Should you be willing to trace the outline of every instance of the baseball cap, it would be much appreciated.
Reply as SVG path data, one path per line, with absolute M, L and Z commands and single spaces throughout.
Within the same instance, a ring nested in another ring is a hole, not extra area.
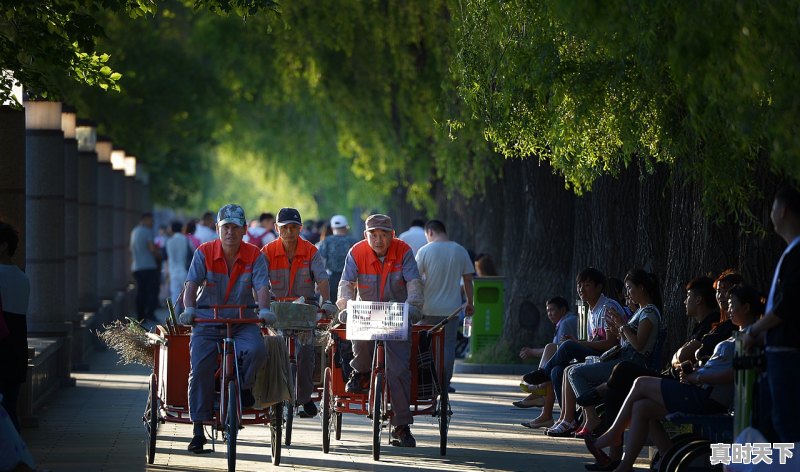
M 276 223 L 279 227 L 288 224 L 296 224 L 302 226 L 302 222 L 301 217 L 297 209 L 291 208 L 283 208 L 279 211 Z
M 331 228 L 334 229 L 344 228 L 348 226 L 348 223 L 346 218 L 342 215 L 336 215 L 331 218 L 330 223 Z
M 375 214 L 368 217 L 366 221 L 366 230 L 368 231 L 378 229 L 389 231 L 393 231 L 392 221 L 390 217 L 386 215 L 382 214 Z
M 246 225 L 245 213 L 241 206 L 234 204 L 229 204 L 221 207 L 217 215 L 218 225 L 221 226 L 230 223 L 245 227 Z

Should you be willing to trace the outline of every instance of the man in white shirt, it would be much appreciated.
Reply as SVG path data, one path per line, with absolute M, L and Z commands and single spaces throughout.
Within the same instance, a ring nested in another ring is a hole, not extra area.
M 192 256 L 190 244 L 186 236 L 182 232 L 182 223 L 174 220 L 171 224 L 171 234 L 166 242 L 167 266 L 169 277 L 170 300 L 176 301 L 182 290 L 188 270 L 188 266 Z
M 414 219 L 411 223 L 411 227 L 406 231 L 402 233 L 397 237 L 402 240 L 410 246 L 414 255 L 416 255 L 420 248 L 428 243 L 423 227 L 426 223 L 422 220 L 418 219 Z
M 218 236 L 215 230 L 216 227 L 214 219 L 214 214 L 211 212 L 205 212 L 202 217 L 202 221 L 197 224 L 194 236 L 199 239 L 201 243 L 212 241 L 218 238 Z
M 462 305 L 461 283 L 462 279 L 466 298 L 465 316 L 472 316 L 474 310 L 472 284 L 474 267 L 466 250 L 459 244 L 448 239 L 445 226 L 440 220 L 430 220 L 425 224 L 424 233 L 428 242 L 415 255 L 420 274 L 424 283 L 424 298 L 423 313 L 426 315 L 421 324 L 435 324 L 450 315 Z M 451 393 L 455 391 L 450 385 L 455 357 L 458 323 L 449 321 L 445 326 L 445 355 L 444 364 L 446 385 Z

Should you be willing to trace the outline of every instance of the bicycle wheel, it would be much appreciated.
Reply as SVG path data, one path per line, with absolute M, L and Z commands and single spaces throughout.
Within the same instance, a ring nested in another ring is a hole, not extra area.
M 380 437 L 382 426 L 382 407 L 384 375 L 383 373 L 378 373 L 375 378 L 373 394 L 373 408 L 372 412 L 373 434 L 373 459 L 376 461 L 380 459 Z
M 270 421 L 271 445 L 271 460 L 274 465 L 280 465 L 281 456 L 282 428 L 282 424 L 284 412 L 284 402 L 280 402 L 270 407 Z
M 445 457 L 447 446 L 447 437 L 449 428 L 450 416 L 451 415 L 449 403 L 449 394 L 445 388 L 439 397 L 438 416 L 440 439 L 440 455 Z
M 292 401 L 285 401 L 285 446 L 291 446 L 292 430 L 294 414 L 294 401 L 296 398 L 296 389 L 297 367 L 296 362 L 292 362 L 289 367 L 290 379 L 289 379 L 291 387 L 290 387 L 292 394 Z
M 322 432 L 322 452 L 328 454 L 330 447 L 330 440 L 332 425 L 332 415 L 334 415 L 333 411 L 331 385 L 331 368 L 325 368 L 324 375 L 322 397 L 322 416 L 321 420 Z
M 158 424 L 158 410 L 157 387 L 157 379 L 155 374 L 151 374 L 151 378 L 149 388 L 149 394 L 143 419 L 148 436 L 146 452 L 147 460 L 148 464 L 153 464 L 155 456 Z
M 697 469 L 689 467 L 689 463 L 693 460 L 694 456 L 693 451 L 705 448 L 705 460 L 704 465 L 705 469 L 700 470 L 708 470 L 710 467 L 708 461 L 710 454 L 710 442 L 702 439 L 697 439 L 685 443 L 676 448 L 673 454 L 669 458 L 665 457 L 662 461 L 659 470 L 673 472 L 686 472 Z
M 225 437 L 227 448 L 228 472 L 234 472 L 236 463 L 236 440 L 239 426 L 238 411 L 238 402 L 239 394 L 236 383 L 231 380 L 228 385 L 227 409 L 225 423 Z

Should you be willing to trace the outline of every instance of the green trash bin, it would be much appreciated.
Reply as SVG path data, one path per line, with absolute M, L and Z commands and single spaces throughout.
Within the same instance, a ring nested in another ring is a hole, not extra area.
M 505 277 L 474 277 L 473 282 L 473 291 L 474 311 L 472 323 L 472 334 L 470 340 L 470 356 L 494 344 L 503 332 L 505 316 Z

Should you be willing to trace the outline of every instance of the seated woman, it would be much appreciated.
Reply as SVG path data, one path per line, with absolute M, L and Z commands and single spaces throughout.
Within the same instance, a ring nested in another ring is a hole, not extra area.
M 724 413 L 732 406 L 734 392 L 733 379 L 734 336 L 717 345 L 711 358 L 699 369 L 687 375 L 681 375 L 681 381 L 654 377 L 639 377 L 635 382 L 618 415 L 610 429 L 596 440 L 590 436 L 584 437 L 587 447 L 597 460 L 598 465 L 611 465 L 617 463 L 605 453 L 601 448 L 621 445 L 624 429 L 631 427 L 624 446 L 625 453 L 614 470 L 621 472 L 630 471 L 648 436 L 655 444 L 662 455 L 673 445 L 660 422 L 668 413 L 679 412 L 698 414 Z M 743 330 L 755 321 L 764 311 L 764 298 L 754 287 L 738 285 L 729 290 L 729 311 L 733 323 Z
M 657 278 L 652 274 L 640 269 L 634 269 L 629 272 L 625 279 L 626 292 L 633 302 L 641 306 L 627 324 L 623 315 L 613 308 L 608 309 L 605 316 L 607 329 L 620 337 L 619 353 L 599 362 L 577 364 L 569 367 L 564 378 L 569 380 L 570 388 L 564 388 L 561 423 L 546 431 L 548 435 L 558 437 L 566 435 L 577 427 L 574 419 L 576 398 L 591 391 L 594 386 L 606 381 L 610 375 L 615 365 L 626 360 L 645 366 L 657 342 L 660 326 L 661 294 Z M 594 407 L 586 407 L 586 422 L 575 435 L 581 437 L 592 432 L 601 422 L 594 411 Z

